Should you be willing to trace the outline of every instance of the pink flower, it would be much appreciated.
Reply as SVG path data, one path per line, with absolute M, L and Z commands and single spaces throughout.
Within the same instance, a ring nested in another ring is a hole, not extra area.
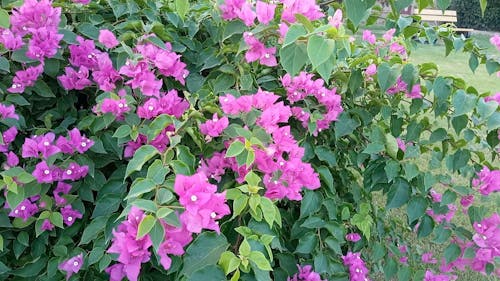
M 18 165 L 19 163 L 19 159 L 15 153 L 11 151 L 8 151 L 10 152 L 4 154 L 6 157 L 6 163 L 5 163 L 7 167 L 14 167 Z
M 205 135 L 207 135 L 213 137 L 218 137 L 229 124 L 229 119 L 225 116 L 219 119 L 216 112 L 214 114 L 211 120 L 208 120 L 204 123 L 200 125 L 200 132 Z
M 16 137 L 18 132 L 16 127 L 11 127 L 2 133 L 0 133 L 0 135 L 3 139 L 3 144 L 0 144 L 0 152 L 8 152 L 9 150 L 9 144 L 13 142 L 14 141 Z
M 299 272 L 292 276 L 287 278 L 287 281 L 326 281 L 326 279 L 321 279 L 321 276 L 316 272 L 312 271 L 312 266 L 308 265 L 306 265 L 302 267 L 299 265 L 297 265 Z
M 490 41 L 492 45 L 494 45 L 500 52 L 500 35 L 498 34 L 496 34 L 490 38 Z
M 111 113 L 120 118 L 122 117 L 124 113 L 128 112 L 130 109 L 125 99 L 121 99 L 117 100 L 109 98 L 105 98 L 102 102 L 100 106 L 100 112 L 104 113 Z
M 401 55 L 406 55 L 406 51 L 405 46 L 402 45 L 397 42 L 393 42 L 390 46 L 389 50 L 393 53 L 397 53 Z
M 320 7 L 317 5 L 315 0 L 280 0 L 283 4 L 284 8 L 282 14 L 282 19 L 290 23 L 296 22 L 295 14 L 300 14 L 312 21 L 323 17 L 325 15 L 321 11 Z
M 246 26 L 252 26 L 256 17 L 256 15 L 254 11 L 252 10 L 252 6 L 246 1 L 245 1 L 242 6 L 240 10 L 238 11 L 237 12 L 238 17 L 244 22 Z
M 160 262 L 166 271 L 170 268 L 171 264 L 171 258 L 167 255 L 173 255 L 180 256 L 184 254 L 184 247 L 188 245 L 192 240 L 192 233 L 187 230 L 186 225 L 182 224 L 181 227 L 174 227 L 165 223 L 161 221 L 165 231 L 165 239 L 162 244 L 160 244 L 158 251 L 158 255 L 160 258 Z
M 0 103 L 0 118 L 4 119 L 9 118 L 19 120 L 19 116 L 15 113 L 15 107 L 14 105 L 10 105 L 6 106 L 6 105 Z
M 361 236 L 357 233 L 350 233 L 345 236 L 347 237 L 345 237 L 347 241 L 356 242 L 360 240 L 361 240 Z
M 364 262 L 361 258 L 360 253 L 355 253 L 349 252 L 344 256 L 342 256 L 343 264 L 349 268 L 350 280 L 357 281 L 364 281 L 368 281 L 368 270 Z
M 65 67 L 65 74 L 58 77 L 58 79 L 65 90 L 81 90 L 93 84 L 88 78 L 89 76 L 89 70 L 85 66 L 81 66 L 77 73 L 73 68 L 69 67 Z
M 486 97 L 483 99 L 487 102 L 492 101 L 498 102 L 496 103 L 500 104 L 500 92 L 499 92 L 494 95 Z
M 78 164 L 73 162 L 69 164 L 67 168 L 63 171 L 62 175 L 62 179 L 64 180 L 68 180 L 75 181 L 85 177 L 87 175 L 89 167 L 85 165 L 83 166 L 78 165 Z
M 51 231 L 53 230 L 55 226 L 51 223 L 49 219 L 45 219 L 42 224 L 41 226 L 41 230 L 47 231 Z
M 479 192 L 484 195 L 488 195 L 493 192 L 498 191 L 500 190 L 500 170 L 498 170 L 490 171 L 488 167 L 484 166 L 482 170 L 477 174 L 478 178 L 473 180 L 472 183 L 473 186 L 479 189 Z
M 395 33 L 396 29 L 392 28 L 390 29 L 384 33 L 383 38 L 386 41 L 390 41 L 392 40 Z
M 121 280 L 122 277 L 126 276 L 131 281 L 137 281 L 141 267 L 141 264 L 149 261 L 151 255 L 149 248 L 153 245 L 149 234 L 139 239 L 136 239 L 139 224 L 145 216 L 141 210 L 134 206 L 129 211 L 127 220 L 121 223 L 116 230 L 113 231 L 112 245 L 107 252 L 118 254 L 117 260 L 121 265 L 110 266 L 106 271 L 111 275 L 112 280 Z
M 366 69 L 365 74 L 368 76 L 372 76 L 376 74 L 377 72 L 377 65 L 375 64 L 370 64 Z
M 246 0 L 225 0 L 223 4 L 218 7 L 221 9 L 222 13 L 222 18 L 226 20 L 232 20 L 238 17 L 238 14 Z
M 152 97 L 147 100 L 146 101 L 143 105 L 138 107 L 137 109 L 137 113 L 138 117 L 146 119 L 152 119 L 158 116 L 160 113 L 162 109 L 157 98 Z
M 425 274 L 424 279 L 423 281 L 447 281 L 456 280 L 457 277 L 453 275 L 439 274 L 435 274 L 431 272 L 433 271 L 427 270 Z
M 36 82 L 43 72 L 44 67 L 42 63 L 37 66 L 31 66 L 24 70 L 17 71 L 15 76 L 13 79 L 12 86 L 8 90 L 9 92 L 14 93 L 23 93 L 26 87 L 34 86 Z
M 101 29 L 103 30 L 100 30 L 98 39 L 100 43 L 104 45 L 106 48 L 110 49 L 116 47 L 119 43 L 115 36 L 110 30 L 106 29 Z
M 200 233 L 202 229 L 210 229 L 219 232 L 219 226 L 217 220 L 230 213 L 230 209 L 226 203 L 225 192 L 221 193 L 216 193 L 217 187 L 209 183 L 205 175 L 201 173 L 197 173 L 191 176 L 186 176 L 179 174 L 176 177 L 174 188 L 175 192 L 179 195 L 179 202 L 185 209 L 180 218 L 186 225 L 188 231 L 195 233 Z
M 463 208 L 466 209 L 472 205 L 474 201 L 474 195 L 468 195 L 466 196 L 462 196 L 460 202 Z
M 53 192 L 54 199 L 57 206 L 61 206 L 66 205 L 67 201 L 64 197 L 61 196 L 69 193 L 72 187 L 70 184 L 62 182 L 58 182 L 56 187 Z
M 83 254 L 80 254 L 76 256 L 64 261 L 63 262 L 59 264 L 58 268 L 63 271 L 66 271 L 66 280 L 70 280 L 69 279 L 74 273 L 78 273 L 80 270 L 83 264 Z
M 56 54 L 59 47 L 59 43 L 63 36 L 62 34 L 58 34 L 56 30 L 53 30 L 43 27 L 33 31 L 30 39 L 28 45 L 28 51 L 26 52 L 26 56 L 33 59 L 43 62 L 44 58 L 48 58 L 52 57 Z
M 25 222 L 35 214 L 39 210 L 36 204 L 32 203 L 29 199 L 24 199 L 20 204 L 9 213 L 9 216 L 12 217 L 22 218 Z
M 63 222 L 68 226 L 70 226 L 74 223 L 76 219 L 81 219 L 83 216 L 78 210 L 74 210 L 71 205 L 66 205 L 65 207 L 60 209 L 61 214 L 63 218 Z
M 406 95 L 408 98 L 415 99 L 421 99 L 423 97 L 421 91 L 420 84 L 414 84 L 410 93 L 406 93 Z
M 161 108 L 160 114 L 166 114 L 174 116 L 179 119 L 189 107 L 189 104 L 187 100 L 179 97 L 178 93 L 175 89 L 171 89 L 166 95 L 160 97 L 159 101 Z
M 17 50 L 21 48 L 24 44 L 22 38 L 19 34 L 14 34 L 11 30 L 7 29 L 0 28 L 0 44 L 3 44 L 5 48 L 11 51 Z
M 273 20 L 275 13 L 276 5 L 271 3 L 267 3 L 262 1 L 257 1 L 256 6 L 257 20 L 261 23 L 265 25 L 266 25 L 271 21 Z
M 339 28 L 342 23 L 342 20 L 343 14 L 341 9 L 337 9 L 334 14 L 329 20 L 329 24 L 334 27 L 337 28 Z
M 437 263 L 437 259 L 433 258 L 433 253 L 431 252 L 427 252 L 423 254 L 421 258 L 423 263 L 430 264 L 435 264 Z
M 121 77 L 117 71 L 113 68 L 112 62 L 107 53 L 103 53 L 96 55 L 97 63 L 97 68 L 93 70 L 92 76 L 94 80 L 98 85 L 100 90 L 110 92 L 108 91 L 113 91 L 116 87 L 115 82 L 121 79 Z
M 259 60 L 260 64 L 272 67 L 277 65 L 276 56 L 275 58 L 276 48 L 274 47 L 266 48 L 263 43 L 254 37 L 252 33 L 246 32 L 243 35 L 245 43 L 249 46 L 249 48 L 245 55 L 246 62 L 251 62 Z
M 71 0 L 75 3 L 85 5 L 89 4 L 91 1 L 92 0 Z
M 54 167 L 49 167 L 45 161 L 42 161 L 35 166 L 35 170 L 31 173 L 36 179 L 39 183 L 51 183 L 58 179 L 57 174 L 55 171 Z
M 370 44 L 375 44 L 376 40 L 376 36 L 369 30 L 364 30 L 363 32 L 362 39 Z
M 42 27 L 56 31 L 57 31 L 60 20 L 61 8 L 52 8 L 52 2 L 48 0 L 25 0 L 22 6 L 13 9 L 10 19 L 12 31 L 23 36 Z
M 70 56 L 69 60 L 72 65 L 76 67 L 80 67 L 83 66 L 90 70 L 94 70 L 98 69 L 98 65 L 99 65 L 98 61 L 97 56 L 103 53 L 95 48 L 94 40 L 86 40 L 79 36 L 75 39 L 80 43 L 77 45 L 73 45 L 67 46 L 70 52 Z

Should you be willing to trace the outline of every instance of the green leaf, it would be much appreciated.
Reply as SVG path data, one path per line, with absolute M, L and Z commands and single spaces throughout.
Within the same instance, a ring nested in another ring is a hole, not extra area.
M 376 1 L 364 0 L 351 0 L 343 2 L 345 3 L 345 5 L 347 17 L 351 20 L 355 27 L 357 27 L 361 22 L 363 20 L 368 17 L 369 13 L 369 9 L 372 7 L 375 2 Z
M 214 265 L 208 265 L 197 270 L 190 276 L 187 279 L 187 281 L 205 281 L 209 280 L 218 281 L 225 281 L 227 280 L 225 276 L 223 271 L 218 266 Z
M 299 242 L 296 249 L 295 248 L 295 253 L 309 254 L 313 252 L 313 251 L 316 247 L 318 243 L 318 238 L 316 234 L 312 232 L 311 232 L 304 234 L 299 240 Z
M 460 115 L 462 116 L 457 116 L 452 118 L 452 125 L 458 136 L 462 130 L 466 127 L 468 122 L 468 119 L 467 115 Z M 489 122 L 491 119 L 490 117 L 490 119 Z
M 350 220 L 352 224 L 359 228 L 364 236 L 369 240 L 370 240 L 371 231 L 371 227 L 373 223 L 373 219 L 370 215 L 366 214 L 355 214 Z
M 224 235 L 222 234 L 217 234 L 213 232 L 202 232 L 186 250 L 183 261 L 184 266 L 181 273 L 182 274 L 189 278 L 195 271 L 209 265 L 215 265 L 219 259 L 222 253 L 226 250 L 229 245 Z
M 307 45 L 307 53 L 310 60 L 312 64 L 314 69 L 315 69 L 329 58 L 334 50 L 335 46 L 335 41 L 331 39 L 327 39 L 321 36 L 317 35 L 312 35 L 309 39 Z
M 128 194 L 124 199 L 128 199 L 138 197 L 143 194 L 151 191 L 155 189 L 157 185 L 156 183 L 149 179 L 145 178 L 141 178 L 134 181 Z
M 272 267 L 271 267 L 269 262 L 266 258 L 263 253 L 256 251 L 252 251 L 249 256 L 248 259 L 252 261 L 256 264 L 259 269 L 267 271 L 272 271 Z
M 52 212 L 54 213 L 51 213 L 49 220 L 51 223 L 60 228 L 64 228 L 63 223 L 63 218 L 61 214 L 62 213 L 56 212 Z
M 475 54 L 471 53 L 469 60 L 469 66 L 473 73 L 474 71 L 475 73 L 475 71 L 479 65 L 478 57 Z
M 118 194 L 107 194 L 97 200 L 94 210 L 92 214 L 92 218 L 94 218 L 111 214 L 117 211 L 119 208 L 122 201 L 121 196 Z
M 432 233 L 434 226 L 434 220 L 428 215 L 424 215 L 424 216 L 420 222 L 417 233 L 418 238 L 421 238 L 426 237 Z
M 477 101 L 477 97 L 475 95 L 471 95 L 466 93 L 462 90 L 459 90 L 453 97 L 452 103 L 455 109 L 454 114 L 454 116 L 459 116 L 468 113 L 472 111 L 476 105 Z
M 10 27 L 10 17 L 7 11 L 0 9 L 0 28 L 6 28 L 6 29 Z
M 0 71 L 10 72 L 10 64 L 9 62 L 5 57 L 1 56 L 0 59 Z
M 348 113 L 343 112 L 339 117 L 339 118 L 335 123 L 335 137 L 338 139 L 344 136 L 351 134 L 357 128 L 361 125 L 359 121 L 355 119 L 351 119 Z
M 424 197 L 420 196 L 413 196 L 408 203 L 407 208 L 407 212 L 408 220 L 410 224 L 424 215 L 426 210 L 427 210 L 428 202 Z
M 496 111 L 498 107 L 498 103 L 494 101 L 485 102 L 484 99 L 480 99 L 478 102 L 477 107 L 477 111 L 481 119 L 485 120 L 489 117 Z
M 392 158 L 397 159 L 397 154 L 399 149 L 396 138 L 391 134 L 389 133 L 385 135 L 385 140 L 386 140 L 385 144 L 387 152 Z
M 445 259 L 448 264 L 454 261 L 459 257 L 461 253 L 461 249 L 460 248 L 457 244 L 453 243 L 451 243 L 444 251 L 444 255 Z
M 241 21 L 229 21 L 225 26 L 225 27 L 223 35 L 223 40 L 225 40 L 236 34 L 242 34 L 246 29 L 246 25 Z
M 33 87 L 34 92 L 38 94 L 39 96 L 44 97 L 52 98 L 56 96 L 55 95 L 52 91 L 50 87 L 42 80 L 38 80 Z
M 292 76 L 297 75 L 302 68 L 306 63 L 307 57 L 307 53 L 305 44 L 301 43 L 295 43 L 297 44 L 292 44 L 285 47 L 281 48 L 279 53 L 280 55 L 280 63 L 286 71 Z
M 320 209 L 321 205 L 321 199 L 317 192 L 306 190 L 300 206 L 300 218 L 302 218 L 310 215 L 311 214 L 316 212 Z
M 80 24 L 77 28 L 79 32 L 87 37 L 92 38 L 90 39 L 98 40 L 99 34 L 99 29 L 93 25 L 87 22 L 83 22 L 85 23 Z
M 146 215 L 141 221 L 139 224 L 137 234 L 136 239 L 140 239 L 142 238 L 150 232 L 156 222 L 156 218 L 154 216 L 150 215 Z
M 307 32 L 303 26 L 298 24 L 294 24 L 289 27 L 289 28 L 285 36 L 284 42 L 282 46 L 282 48 L 286 47 L 291 44 L 293 43 L 299 38 L 306 35 L 308 33 Z
M 188 0 L 175 0 L 175 8 L 178 15 L 184 20 L 186 15 L 188 12 L 190 8 L 190 4 Z
M 169 125 L 173 123 L 173 120 L 171 116 L 164 114 L 162 114 L 154 119 L 149 126 L 149 129 L 147 133 L 147 137 L 150 141 L 151 140 L 155 138 Z
M 150 145 L 143 145 L 135 152 L 133 157 L 129 162 L 126 169 L 125 178 L 129 176 L 135 171 L 139 171 L 143 168 L 142 167 L 146 162 L 157 154 L 158 154 L 158 151 L 154 146 Z
M 163 163 L 160 159 L 156 159 L 150 166 L 147 173 L 147 178 L 154 182 L 155 184 L 159 185 L 163 183 L 165 179 L 165 177 L 168 173 L 169 172 L 169 168 L 168 167 L 163 165 Z
M 113 135 L 113 137 L 120 138 L 128 137 L 131 132 L 131 128 L 130 126 L 125 124 L 126 125 L 121 125 L 115 132 Z
M 480 6 L 482 15 L 484 18 L 484 14 L 486 10 L 487 6 L 487 0 L 480 0 Z
M 451 3 L 451 0 L 437 0 L 437 5 L 439 9 L 440 9 L 444 12 L 446 10 L 447 10 Z
M 274 205 L 272 201 L 269 199 L 265 197 L 261 197 L 260 203 L 260 207 L 261 209 L 265 220 L 269 225 L 272 229 L 272 227 L 276 213 L 276 210 Z
M 317 156 L 319 160 L 326 162 L 330 167 L 334 167 L 337 166 L 337 160 L 335 155 L 332 151 L 332 149 L 326 146 L 316 146 L 314 150 L 316 155 Z
M 489 131 L 492 130 L 499 128 L 500 128 L 500 112 L 496 112 L 490 116 L 488 120 L 487 125 Z
M 226 153 L 225 157 L 233 157 L 237 156 L 242 153 L 245 149 L 245 145 L 240 141 L 237 140 L 232 143 L 231 144 L 227 150 Z
M 232 252 L 228 251 L 224 251 L 221 255 L 218 263 L 223 269 L 226 275 L 236 270 L 239 266 L 241 262 L 239 258 Z
M 389 208 L 397 208 L 402 206 L 407 203 L 410 198 L 411 192 L 411 188 L 409 184 L 405 179 L 401 178 L 396 178 L 394 182 L 391 186 L 388 193 L 387 198 L 387 202 L 386 207 Z
M 391 67 L 389 64 L 384 62 L 378 66 L 377 71 L 378 83 L 380 87 L 382 92 L 386 92 L 388 88 L 395 84 L 397 80 L 398 75 L 397 70 L 395 67 Z
M 437 129 L 431 133 L 429 140 L 432 143 L 438 142 L 442 142 L 443 140 L 447 139 L 448 135 L 448 133 L 446 129 L 442 128 L 439 128 Z
M 325 184 L 326 182 L 326 185 L 333 193 L 334 189 L 334 180 L 332 174 L 327 166 L 321 166 L 317 168 L 318 174 L 319 172 L 320 177 Z
M 163 226 L 160 222 L 160 220 L 156 220 L 156 221 L 149 233 L 151 238 L 152 243 L 155 250 L 156 251 L 158 251 L 160 245 L 163 241 L 165 237 L 165 232 Z
M 94 219 L 89 223 L 83 231 L 80 241 L 79 245 L 84 245 L 95 239 L 100 233 L 104 231 L 106 225 L 108 220 L 108 216 L 102 216 Z

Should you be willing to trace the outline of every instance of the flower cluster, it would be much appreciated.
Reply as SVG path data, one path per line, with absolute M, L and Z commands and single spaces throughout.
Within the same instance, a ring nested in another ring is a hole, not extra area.
M 254 9 L 247 0 L 226 0 L 220 7 L 222 14 L 222 18 L 226 20 L 232 20 L 238 18 L 244 22 L 248 26 L 252 26 L 254 23 L 256 17 L 261 24 L 267 25 L 274 17 L 276 6 L 275 4 L 257 1 Z
M 74 273 L 78 273 L 80 270 L 83 264 L 83 254 L 79 254 L 79 255 L 73 257 L 60 263 L 58 267 L 61 270 L 66 272 L 66 280 L 70 280 L 69 279 Z
M 214 113 L 212 119 L 208 120 L 204 123 L 200 125 L 200 132 L 208 137 L 218 137 L 228 125 L 229 124 L 229 120 L 225 115 L 221 118 L 217 117 L 217 113 Z
M 272 67 L 277 65 L 277 63 L 275 55 L 276 51 L 276 47 L 272 47 L 266 48 L 265 45 L 256 38 L 255 38 L 253 34 L 249 32 L 245 32 L 243 36 L 245 42 L 249 47 L 249 48 L 245 55 L 246 62 L 253 62 L 258 60 L 260 64 Z
M 476 271 L 482 272 L 484 273 L 486 269 L 486 265 L 490 263 L 493 264 L 495 259 L 500 258 L 500 214 L 494 213 L 490 217 L 484 218 L 482 221 L 473 223 L 473 227 L 476 233 L 473 236 L 473 240 L 475 244 L 478 248 L 474 259 L 472 262 L 471 268 Z M 500 271 L 496 273 L 500 278 Z
M 204 229 L 210 229 L 219 232 L 219 225 L 217 220 L 230 213 L 229 207 L 226 203 L 225 192 L 217 193 L 217 186 L 209 183 L 205 174 L 200 172 L 191 176 L 177 175 L 174 186 L 175 191 L 179 196 L 179 202 L 186 209 L 180 216 L 181 221 L 187 226 L 187 230 L 193 233 L 200 233 Z
M 59 47 L 59 43 L 63 36 L 62 34 L 58 34 L 58 27 L 61 16 L 61 8 L 53 8 L 51 0 L 27 0 L 19 7 L 13 9 L 10 18 L 10 29 L 0 28 L 0 43 L 7 49 L 12 51 L 22 48 L 25 43 L 24 38 L 28 41 L 27 50 L 25 54 L 29 58 L 39 62 L 37 66 L 29 66 L 24 70 L 17 71 L 13 80 L 12 86 L 7 90 L 12 93 L 23 93 L 26 87 L 33 86 L 42 73 L 45 59 L 55 56 Z
M 306 265 L 302 267 L 299 265 L 297 265 L 299 272 L 292 276 L 287 278 L 287 281 L 327 281 L 323 279 L 322 280 L 320 275 L 312 270 L 312 266 L 308 265 Z
M 341 103 L 341 96 L 336 93 L 336 87 L 330 90 L 325 87 L 322 79 L 313 80 L 313 74 L 309 74 L 305 72 L 301 72 L 298 76 L 292 78 L 289 74 L 284 75 L 281 79 L 283 85 L 287 92 L 287 99 L 292 104 L 302 101 L 310 96 L 315 98 L 320 105 L 324 107 L 324 111 L 306 112 L 304 108 L 296 106 L 291 109 L 294 117 L 301 121 L 304 128 L 309 128 L 310 123 L 316 123 L 316 127 L 313 131 L 314 136 L 315 135 L 323 130 L 329 128 L 332 122 L 337 120 L 338 117 L 343 110 Z M 320 117 L 315 117 L 313 120 L 313 116 L 318 116 L 318 113 Z
M 0 150 L 4 155 L 6 159 L 3 168 L 7 169 L 11 167 L 17 166 L 19 162 L 19 158 L 14 152 L 10 151 L 10 145 L 15 139 L 18 133 L 16 126 L 11 126 L 11 127 L 0 133 L 1 140 L 2 138 L 2 142 L 0 145 Z M 15 109 L 14 105 L 7 106 L 0 103 L 0 119 L 13 119 L 18 120 L 19 116 L 15 113 Z
M 364 262 L 361 258 L 360 253 L 357 253 L 349 252 L 344 256 L 342 256 L 342 259 L 345 266 L 349 268 L 350 280 L 353 281 L 369 281 L 368 274 L 368 270 Z
M 490 169 L 486 166 L 477 174 L 478 178 L 472 180 L 472 185 L 477 188 L 482 195 L 488 195 L 493 192 L 500 191 L 500 170 L 496 170 L 490 171 Z
M 387 94 L 392 95 L 394 95 L 398 93 L 405 93 L 408 98 L 414 99 L 418 99 L 422 98 L 422 96 L 420 84 L 414 84 L 410 92 L 408 92 L 408 85 L 407 83 L 403 81 L 401 77 L 399 77 L 394 85 L 387 89 Z
M 287 123 L 292 114 L 290 107 L 278 100 L 280 97 L 270 92 L 260 90 L 252 95 L 246 95 L 236 98 L 230 94 L 218 98 L 223 112 L 228 115 L 246 114 L 254 110 L 258 110 L 262 112 L 255 122 L 272 136 L 272 141 L 265 147 L 251 146 L 255 156 L 255 161 L 249 168 L 245 165 L 239 165 L 234 157 L 224 158 L 223 154 L 215 153 L 211 159 L 204 160 L 199 170 L 204 172 L 216 180 L 220 180 L 220 176 L 224 174 L 225 169 L 229 168 L 238 174 L 237 182 L 243 182 L 246 174 L 252 169 L 264 173 L 263 182 L 266 188 L 265 196 L 272 199 L 280 199 L 287 198 L 293 200 L 301 200 L 301 188 L 316 189 L 320 187 L 319 177 L 310 164 L 303 162 L 304 149 L 299 146 L 290 131 L 290 126 L 280 126 L 281 123 Z M 226 147 L 230 145 L 231 142 L 226 142 Z
M 130 209 L 127 220 L 123 222 L 118 226 L 117 230 L 113 230 L 113 235 L 112 244 L 107 253 L 113 253 L 118 255 L 117 260 L 119 262 L 107 268 L 106 271 L 110 276 L 110 281 L 119 281 L 126 277 L 131 281 L 137 281 L 141 268 L 141 264 L 149 261 L 151 256 L 150 248 L 152 245 L 151 236 L 148 234 L 141 238 L 137 237 L 138 228 L 140 223 L 145 218 L 143 211 L 134 206 Z M 181 227 L 174 227 L 167 224 L 162 220 L 159 220 L 164 231 L 164 240 L 159 246 L 157 255 L 160 257 L 160 263 L 167 271 L 171 265 L 171 258 L 167 255 L 174 255 L 179 256 L 184 254 L 184 247 L 192 241 L 192 233 L 188 231 L 186 225 L 181 221 Z

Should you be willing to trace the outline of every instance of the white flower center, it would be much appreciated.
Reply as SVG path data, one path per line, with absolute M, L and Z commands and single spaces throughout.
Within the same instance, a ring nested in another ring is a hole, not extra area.
M 92 55 L 90 54 L 89 53 L 88 58 L 92 58 Z
M 119 103 L 118 106 L 119 108 L 123 108 L 124 106 L 124 104 L 123 103 Z
M 70 223 L 73 219 L 70 215 L 67 219 Z
M 50 174 L 50 171 L 48 170 L 44 170 L 44 174 L 46 175 Z
M 72 171 L 71 170 L 67 170 L 66 173 L 67 175 L 71 175 L 72 173 Z
M 228 98 L 224 98 L 223 101 L 226 102 L 228 101 Z
M 87 144 L 84 142 L 82 142 L 81 145 L 82 147 L 86 147 Z
M 17 87 L 16 84 L 13 84 L 12 87 L 14 89 L 18 88 Z
M 266 58 L 270 58 L 270 54 L 267 53 L 263 56 Z
M 151 111 L 155 108 L 154 107 L 150 105 L 149 107 L 148 105 L 148 110 Z
M 196 199 L 198 199 L 196 195 L 192 195 L 190 198 L 192 202 L 193 201 L 194 202 L 198 200 Z
M 20 210 L 21 209 L 23 211 L 27 208 L 25 206 L 21 206 Z
M 282 161 L 280 161 L 279 165 L 282 166 L 284 165 L 284 162 Z
M 47 141 L 46 140 L 43 144 L 45 145 L 43 146 L 48 146 L 51 144 Z
M 18 212 L 20 211 L 16 209 L 14 212 L 16 214 L 20 213 Z
M 480 228 L 483 226 L 480 224 L 476 225 Z
M 213 211 L 210 215 L 210 216 L 212 219 L 216 218 L 216 213 L 214 212 Z
M 75 267 L 79 265 L 79 262 L 75 261 L 74 262 L 73 264 Z
M 278 184 L 278 181 L 276 180 L 275 179 L 274 184 Z

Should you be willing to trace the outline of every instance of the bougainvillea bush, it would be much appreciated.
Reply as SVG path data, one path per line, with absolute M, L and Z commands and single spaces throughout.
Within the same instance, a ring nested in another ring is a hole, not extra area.
M 130 0 L 88 1 L 2 0 L 0 12 L 0 161 L 2 165 L 0 206 L 0 278 L 7 280 L 286 280 L 453 280 L 464 271 L 476 271 L 486 275 L 500 275 L 500 216 L 487 204 L 500 188 L 499 152 L 500 94 L 479 92 L 459 78 L 440 75 L 436 61 L 417 65 L 408 62 L 414 40 L 444 42 L 447 54 L 454 50 L 469 53 L 471 70 L 483 64 L 491 75 L 500 71 L 498 54 L 489 55 L 471 39 L 454 33 L 450 26 L 435 27 L 420 23 L 418 16 L 400 16 L 398 12 L 413 1 L 391 1 L 391 12 L 383 17 L 387 32 L 379 36 L 364 27 L 379 20 L 381 8 L 372 1 L 354 0 L 320 4 L 310 0 L 286 0 L 279 2 L 232 0 L 213 2 Z M 496 34 L 490 42 L 500 49 L 500 37 Z M 418 1 L 421 9 L 431 1 Z M 444 10 L 448 1 L 437 1 Z

